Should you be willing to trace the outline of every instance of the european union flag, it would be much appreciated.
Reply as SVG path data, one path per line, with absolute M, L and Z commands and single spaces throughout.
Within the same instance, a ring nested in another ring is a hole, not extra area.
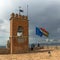
M 43 35 L 43 34 L 39 28 L 37 26 L 36 28 L 36 35 L 40 36 L 41 38 Z

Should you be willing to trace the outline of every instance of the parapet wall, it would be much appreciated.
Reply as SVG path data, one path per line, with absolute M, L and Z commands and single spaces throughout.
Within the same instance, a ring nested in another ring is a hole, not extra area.
M 4 48 L 0 48 L 0 54 L 9 54 L 10 53 L 10 49 Z
M 27 16 L 17 14 L 13 13 L 12 12 L 10 20 L 13 18 L 17 18 L 27 20 L 28 19 Z

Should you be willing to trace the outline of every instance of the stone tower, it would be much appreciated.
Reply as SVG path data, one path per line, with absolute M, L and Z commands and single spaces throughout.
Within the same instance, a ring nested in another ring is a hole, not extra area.
M 10 19 L 10 49 L 11 53 L 17 53 L 26 52 L 28 49 L 28 17 L 27 16 L 23 16 L 21 15 L 12 13 Z

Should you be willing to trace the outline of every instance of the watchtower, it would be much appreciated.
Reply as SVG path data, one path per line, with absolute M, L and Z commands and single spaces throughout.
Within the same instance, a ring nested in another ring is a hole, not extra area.
M 12 13 L 10 19 L 10 49 L 11 53 L 17 53 L 24 52 L 28 50 L 28 36 L 29 38 L 28 33 L 28 17 L 23 15 L 24 16 L 21 15 Z

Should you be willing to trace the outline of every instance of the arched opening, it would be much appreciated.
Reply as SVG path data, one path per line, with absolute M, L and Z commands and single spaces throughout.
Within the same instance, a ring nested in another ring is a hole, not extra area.
M 18 26 L 17 35 L 19 37 L 23 36 L 23 27 L 22 26 Z
M 18 26 L 17 35 L 18 39 L 18 43 L 23 42 L 24 41 L 23 36 L 23 27 L 22 26 Z

